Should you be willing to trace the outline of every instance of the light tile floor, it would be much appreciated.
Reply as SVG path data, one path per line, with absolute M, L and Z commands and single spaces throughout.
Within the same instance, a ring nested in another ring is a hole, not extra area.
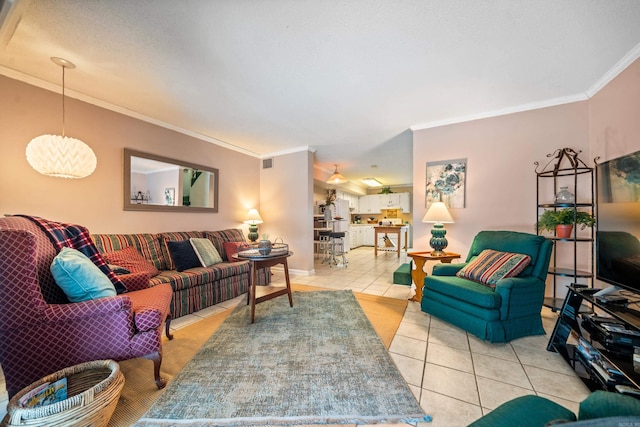
M 420 423 L 421 426 L 446 427 L 465 426 L 505 402 L 521 395 L 534 394 L 548 398 L 577 413 L 579 401 L 588 396 L 588 389 L 558 354 L 546 351 L 548 335 L 522 338 L 507 344 L 493 344 L 484 342 L 469 334 L 421 311 L 418 303 L 410 302 L 389 350 L 398 368 L 424 410 L 433 417 L 432 423 Z M 291 274 L 291 282 L 333 289 L 349 289 L 354 291 L 400 299 L 408 299 L 410 287 L 392 284 L 393 270 L 409 260 L 404 252 L 399 259 L 396 253 L 384 252 L 375 257 L 371 247 L 362 247 L 348 252 L 348 266 L 329 266 L 316 259 L 314 276 Z M 178 329 L 221 311 L 234 307 L 247 296 L 242 296 L 172 321 L 172 329 Z M 0 368 L 0 419 L 4 416 L 7 400 L 4 379 Z M 543 322 L 548 334 L 552 331 L 557 315 L 543 307 Z M 283 270 L 274 270 L 274 283 L 284 283 Z

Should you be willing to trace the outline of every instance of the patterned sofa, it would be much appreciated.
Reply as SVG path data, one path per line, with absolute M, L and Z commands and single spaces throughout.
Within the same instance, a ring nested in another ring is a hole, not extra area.
M 161 273 L 150 279 L 151 287 L 163 283 L 169 283 L 174 291 L 170 309 L 171 314 L 174 319 L 236 297 L 248 291 L 250 280 L 250 266 L 248 261 L 236 262 L 229 262 L 224 246 L 224 242 L 247 242 L 241 229 L 227 229 L 218 231 L 166 232 L 155 234 L 148 233 L 136 234 L 92 234 L 91 238 L 101 253 L 113 252 L 133 245 L 142 256 L 153 264 Z M 166 242 L 187 240 L 193 238 L 209 238 L 225 262 L 208 267 L 193 268 L 180 272 L 176 271 Z M 258 285 L 270 284 L 271 274 L 269 269 L 262 269 L 258 275 Z

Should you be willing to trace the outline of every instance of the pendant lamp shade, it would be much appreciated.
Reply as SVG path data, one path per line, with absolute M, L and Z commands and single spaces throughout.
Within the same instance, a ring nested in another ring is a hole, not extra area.
M 86 144 L 80 140 L 73 138 L 56 135 L 51 135 L 47 134 L 36 137 L 27 145 L 26 154 L 27 160 L 32 167 L 38 172 L 42 174 L 55 177 L 70 178 L 83 178 L 92 174 L 97 166 L 97 159 L 92 149 Z
M 65 73 L 65 68 L 75 68 L 74 64 L 64 59 L 53 57 L 50 59 L 62 68 L 62 135 L 53 135 L 47 134 L 36 137 L 27 145 L 26 156 L 28 163 L 37 171 L 42 174 L 55 177 L 72 178 L 83 178 L 92 174 L 97 165 L 97 159 L 92 149 L 81 140 L 65 136 L 64 128 L 65 120 L 65 83 L 64 79 Z
M 342 184 L 347 182 L 347 179 L 338 172 L 338 166 L 336 163 L 335 167 L 335 171 L 333 175 L 327 180 L 327 184 Z

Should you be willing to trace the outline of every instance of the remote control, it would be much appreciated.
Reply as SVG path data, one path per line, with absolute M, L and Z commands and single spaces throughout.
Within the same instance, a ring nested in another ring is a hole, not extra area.
M 630 386 L 624 385 L 616 385 L 615 387 L 616 391 L 620 393 L 621 394 L 625 394 L 632 395 L 636 397 L 640 397 L 640 390 L 636 388 Z

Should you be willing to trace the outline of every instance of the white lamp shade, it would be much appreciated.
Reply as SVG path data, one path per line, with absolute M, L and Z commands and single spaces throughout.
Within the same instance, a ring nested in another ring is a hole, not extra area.
M 254 225 L 261 224 L 264 222 L 263 221 L 260 215 L 257 210 L 258 209 L 250 209 L 244 222 L 245 224 Z
M 434 202 L 429 208 L 422 220 L 422 222 L 429 223 L 455 223 L 449 212 L 444 202 Z
M 92 149 L 86 144 L 80 140 L 73 138 L 47 134 L 36 137 L 27 145 L 26 152 L 26 157 L 29 164 L 37 171 L 42 174 L 50 176 L 68 178 L 83 178 L 92 174 L 97 165 L 97 159 Z
M 334 174 L 330 176 L 330 178 L 325 182 L 328 184 L 334 184 L 332 185 L 346 183 L 348 180 L 338 172 L 338 167 L 336 164 Z

